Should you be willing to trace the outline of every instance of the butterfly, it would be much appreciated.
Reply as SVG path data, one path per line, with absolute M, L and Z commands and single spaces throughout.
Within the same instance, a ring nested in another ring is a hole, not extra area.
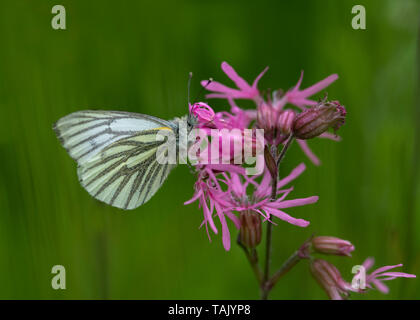
M 158 148 L 167 140 L 158 140 L 157 136 L 161 130 L 168 131 L 176 136 L 176 142 L 178 146 L 179 128 L 179 118 L 169 121 L 148 115 L 129 112 L 86 110 L 72 113 L 58 120 L 53 126 L 55 132 L 58 138 L 71 157 L 78 163 L 77 172 L 80 183 L 88 192 L 93 197 L 112 206 L 124 209 L 135 209 L 150 200 L 164 182 L 175 165 L 168 163 L 163 164 L 156 160 Z M 188 133 L 194 126 L 194 117 L 190 115 L 186 117 Z

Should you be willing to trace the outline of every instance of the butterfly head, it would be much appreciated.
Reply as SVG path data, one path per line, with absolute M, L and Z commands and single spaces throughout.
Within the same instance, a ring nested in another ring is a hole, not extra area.
M 191 130 L 197 126 L 199 122 L 198 117 L 190 112 L 187 117 L 187 123 L 188 131 L 190 131 Z
M 187 118 L 187 122 L 188 130 L 191 130 L 196 127 L 200 125 L 205 125 L 210 123 L 213 121 L 215 114 L 213 110 L 210 106 L 203 102 L 199 102 L 192 104 L 190 102 L 190 88 L 192 76 L 192 72 L 190 72 L 188 82 L 188 97 L 189 113 Z M 208 85 L 213 81 L 211 77 L 204 86 L 200 89 L 199 95 L 201 94 L 202 90 L 206 89 Z

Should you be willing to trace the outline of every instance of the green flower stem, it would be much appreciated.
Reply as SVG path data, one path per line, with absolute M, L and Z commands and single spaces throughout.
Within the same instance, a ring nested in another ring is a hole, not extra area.
M 261 288 L 262 280 L 262 272 L 259 265 L 258 261 L 258 257 L 256 249 L 254 248 L 251 249 L 251 253 L 245 245 L 243 245 L 238 236 L 237 241 L 238 245 L 244 250 L 246 256 L 257 279 L 259 285 Z
M 270 266 L 271 258 L 272 236 L 272 223 L 268 222 L 267 224 L 266 239 L 266 249 L 264 273 L 263 277 L 263 281 L 261 287 L 261 300 L 267 300 L 270 291 L 272 287 L 269 286 Z M 271 200 L 275 201 L 277 197 L 277 186 L 278 174 L 280 163 L 284 157 L 293 140 L 293 134 L 290 134 L 286 143 L 282 149 L 279 155 L 277 157 L 277 148 L 273 145 L 271 149 L 271 154 L 274 159 L 276 159 L 277 169 L 277 173 L 272 180 L 272 187 Z M 267 218 L 271 219 L 271 215 Z
M 293 268 L 302 258 L 299 255 L 299 251 L 296 251 L 286 260 L 279 270 L 277 270 L 271 278 L 266 284 L 266 289 L 268 292 L 273 288 L 280 278 Z

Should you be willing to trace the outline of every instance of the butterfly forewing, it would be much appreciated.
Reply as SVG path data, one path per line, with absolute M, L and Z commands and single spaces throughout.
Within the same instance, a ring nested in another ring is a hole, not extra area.
M 171 126 L 170 122 L 154 117 L 135 113 L 112 111 L 102 111 L 88 110 L 73 113 L 62 118 L 55 123 L 53 128 L 61 142 L 68 152 L 70 156 L 80 164 L 82 163 L 110 144 L 121 139 L 129 137 L 139 132 L 139 131 Z
M 154 117 L 133 113 L 106 111 L 83 111 L 71 114 L 59 120 L 54 127 L 58 137 L 68 152 L 78 163 L 78 175 L 81 184 L 92 196 L 99 200 L 116 207 L 126 209 L 133 209 L 148 201 L 160 187 L 174 165 L 161 164 L 156 161 L 156 154 L 158 147 L 167 141 L 155 138 L 160 130 L 174 130 L 173 123 Z

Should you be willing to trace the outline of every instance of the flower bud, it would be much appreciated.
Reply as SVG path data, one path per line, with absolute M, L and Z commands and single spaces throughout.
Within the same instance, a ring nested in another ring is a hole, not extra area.
M 326 236 L 313 237 L 312 241 L 313 249 L 319 253 L 336 255 L 345 256 L 351 256 L 351 252 L 354 251 L 355 247 L 351 242 L 334 237 Z
M 336 131 L 345 122 L 346 110 L 343 105 L 342 107 L 338 101 L 329 102 L 324 100 L 317 105 L 302 112 L 296 116 L 293 127 L 294 136 L 299 139 L 310 139 L 319 136 L 330 128 L 332 128 Z
M 293 126 L 295 118 L 295 112 L 292 110 L 288 109 L 288 110 L 281 111 L 281 112 L 277 120 L 277 128 L 284 134 L 288 135 L 291 133 Z
M 242 244 L 250 248 L 254 248 L 261 242 L 262 230 L 261 220 L 260 215 L 255 213 L 250 210 L 247 210 L 240 213 L 240 221 L 241 225 L 240 230 L 239 239 Z
M 211 107 L 205 103 L 201 102 L 197 102 L 192 105 L 189 105 L 189 110 L 190 114 L 196 118 L 199 123 L 207 123 L 212 122 L 215 116 L 215 113 Z
M 264 151 L 264 155 L 265 163 L 267 168 L 270 173 L 271 177 L 275 180 L 278 175 L 278 169 L 276 161 L 271 154 L 269 150 L 268 146 L 265 146 Z
M 265 103 L 258 107 L 257 114 L 257 127 L 264 130 L 264 137 L 267 142 L 272 145 L 278 145 L 286 140 L 292 130 L 294 115 L 295 117 L 294 111 L 290 110 L 281 111 L 277 110 L 270 105 Z
M 259 128 L 264 129 L 266 134 L 270 134 L 275 128 L 277 116 L 277 111 L 276 111 L 270 106 L 264 103 L 258 107 L 257 112 L 257 123 Z
M 321 287 L 325 290 L 330 299 L 335 300 L 341 300 L 348 296 L 348 290 L 349 285 L 343 279 L 339 271 L 335 266 L 324 260 L 320 259 L 316 259 L 310 262 L 310 270 L 313 276 L 317 281 Z

